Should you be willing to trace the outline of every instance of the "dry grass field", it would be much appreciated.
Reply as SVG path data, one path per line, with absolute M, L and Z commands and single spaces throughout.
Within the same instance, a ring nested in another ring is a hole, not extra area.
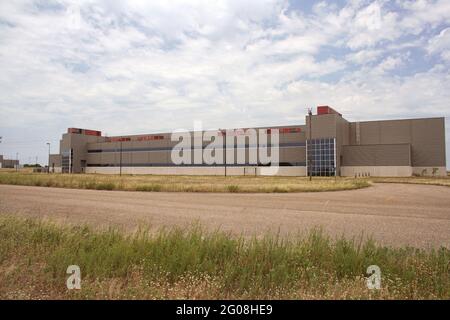
M 313 230 L 307 235 L 286 239 L 270 233 L 264 237 L 247 239 L 220 232 L 207 232 L 197 225 L 187 229 L 172 228 L 149 234 L 144 227 L 134 234 L 126 234 L 114 229 L 95 231 L 87 227 L 62 227 L 38 220 L 23 219 L 1 216 L 0 221 L 0 299 L 238 299 L 450 299 L 450 275 L 449 271 L 450 251 L 444 248 L 428 250 L 409 248 L 394 248 L 379 245 L 372 240 L 344 239 L 332 240 L 320 230 Z M 365 284 L 366 270 L 369 265 L 378 265 L 381 269 L 381 290 L 371 290 Z M 67 267 L 75 264 L 81 268 L 81 290 L 71 290 L 66 289 Z
M 279 193 L 288 192 L 309 192 L 330 191 L 359 189 L 370 185 L 370 181 L 364 179 L 315 177 L 311 183 L 307 177 L 285 177 L 223 176 L 205 176 L 151 175 L 125 175 L 121 176 L 115 175 L 85 174 L 53 174 L 22 172 L 0 172 L 0 184 L 54 187 L 87 189 L 108 190 L 181 192 L 237 192 L 241 193 L 255 192 L 262 193 L 275 192 Z
M 0 184 L 55 187 L 66 188 L 109 190 L 168 192 L 226 192 L 247 193 L 251 192 L 260 193 L 309 192 L 352 190 L 367 187 L 374 183 L 401 183 L 446 186 L 450 186 L 450 174 L 446 177 L 360 177 L 356 179 L 352 177 L 314 177 L 312 182 L 306 177 L 232 176 L 191 176 L 169 175 L 125 175 L 121 176 L 115 175 L 87 174 L 56 174 L 32 173 L 32 167 L 18 170 L 12 169 L 0 169 Z

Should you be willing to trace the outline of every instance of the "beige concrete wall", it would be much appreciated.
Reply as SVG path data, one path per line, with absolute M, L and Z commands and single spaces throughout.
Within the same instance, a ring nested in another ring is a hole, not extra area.
M 19 165 L 19 161 L 17 160 L 7 159 L 3 159 L 2 166 L 0 167 L 5 168 L 15 168 Z
M 173 166 L 169 167 L 122 167 L 122 174 L 145 174 L 178 175 L 224 175 L 224 167 L 178 167 Z M 86 173 L 113 174 L 119 174 L 121 168 L 117 167 L 87 167 Z
M 425 176 L 433 176 L 433 172 L 435 168 L 436 170 L 434 176 L 438 176 L 443 177 L 447 176 L 447 172 L 446 167 L 413 167 L 412 170 L 414 175 Z
M 282 167 L 277 167 L 273 166 L 275 167 L 258 167 L 258 175 L 265 176 L 306 176 L 306 166 L 299 167 L 299 166 L 288 167 L 290 166 Z
M 55 167 L 61 167 L 61 155 L 59 154 L 51 154 L 49 157 L 50 168 L 54 164 Z
M 385 177 L 405 177 L 412 176 L 412 171 L 413 173 L 412 167 L 408 166 L 341 166 L 341 176 L 346 176 L 365 175 Z
M 73 167 L 73 173 L 79 173 L 85 170 L 82 166 L 82 162 L 87 160 L 87 149 L 88 143 L 97 143 L 105 138 L 103 137 L 94 136 L 79 134 L 67 133 L 62 135 L 62 140 L 60 140 L 60 152 L 68 151 L 73 148 L 73 162 L 71 163 Z
M 225 175 L 225 167 L 122 167 L 122 174 L 139 174 L 174 175 Z M 274 166 L 272 167 L 256 167 L 256 175 L 269 176 L 273 175 L 284 176 L 306 176 L 306 167 L 278 167 Z M 255 175 L 255 167 L 247 167 L 243 166 L 241 167 L 227 167 L 226 172 L 228 176 Z M 117 167 L 86 167 L 86 173 L 111 174 L 119 174 L 121 168 Z
M 52 173 L 61 173 L 62 171 L 62 167 L 54 167 L 54 172 L 53 171 L 52 172 L 53 168 L 50 168 L 50 172 Z

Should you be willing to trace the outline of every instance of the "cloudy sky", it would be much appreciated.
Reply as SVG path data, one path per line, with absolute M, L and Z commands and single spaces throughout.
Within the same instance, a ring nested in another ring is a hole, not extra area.
M 333 106 L 350 121 L 417 117 L 450 116 L 450 0 L 344 1 L 314 1 L 250 0 L 214 1 L 210 0 L 160 1 L 145 0 L 15 1 L 0 0 L 0 136 L 4 136 L 0 148 L 0 154 L 15 158 L 17 151 L 22 162 L 34 162 L 37 155 L 42 164 L 46 163 L 47 141 L 52 142 L 52 152 L 58 152 L 58 140 L 67 127 L 98 129 L 110 135 L 146 133 L 193 127 L 193 120 L 202 120 L 206 128 L 217 128 L 296 124 L 303 124 L 307 108 L 324 104 Z M 447 142 L 450 136 L 450 121 L 446 120 Z M 447 144 L 448 168 L 450 161 L 450 140 Z

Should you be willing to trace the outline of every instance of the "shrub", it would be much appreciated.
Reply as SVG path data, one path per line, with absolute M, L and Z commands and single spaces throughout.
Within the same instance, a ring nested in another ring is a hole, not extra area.
M 96 185 L 96 189 L 99 190 L 114 190 L 115 188 L 115 187 L 114 183 L 110 183 L 102 182 L 97 184 Z
M 228 185 L 227 188 L 228 192 L 235 193 L 239 191 L 239 186 L 235 185 Z
M 135 189 L 136 191 L 153 192 L 158 192 L 162 190 L 162 186 L 158 184 L 152 184 L 150 185 L 138 185 Z

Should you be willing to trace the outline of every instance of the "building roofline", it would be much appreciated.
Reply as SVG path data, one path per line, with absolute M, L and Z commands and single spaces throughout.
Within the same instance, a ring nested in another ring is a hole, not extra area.
M 294 125 L 290 125 L 270 126 L 250 127 L 232 128 L 223 128 L 211 129 L 207 129 L 201 130 L 204 132 L 218 131 L 225 130 L 233 130 L 254 129 L 271 129 L 292 128 L 299 128 L 304 127 L 307 125 L 305 124 L 298 124 Z M 153 133 L 131 134 L 124 135 L 120 135 L 102 136 L 103 137 L 109 138 L 128 137 L 132 137 L 150 135 L 157 135 L 170 134 L 173 132 L 155 132 Z M 187 130 L 183 131 L 180 132 L 197 132 L 199 131 L 191 130 Z
M 375 143 L 373 144 L 346 144 L 341 146 L 344 147 L 353 147 L 368 146 L 372 146 L 389 145 L 397 146 L 400 145 L 407 145 L 411 146 L 411 143 Z
M 445 122 L 445 117 L 443 116 L 441 117 L 427 117 L 413 118 L 409 118 L 391 119 L 385 119 L 373 120 L 355 121 L 350 121 L 346 120 L 350 123 L 355 123 L 360 122 L 358 123 L 367 122 L 376 122 L 399 121 L 403 121 L 420 120 L 424 120 L 439 119 L 443 119 Z

